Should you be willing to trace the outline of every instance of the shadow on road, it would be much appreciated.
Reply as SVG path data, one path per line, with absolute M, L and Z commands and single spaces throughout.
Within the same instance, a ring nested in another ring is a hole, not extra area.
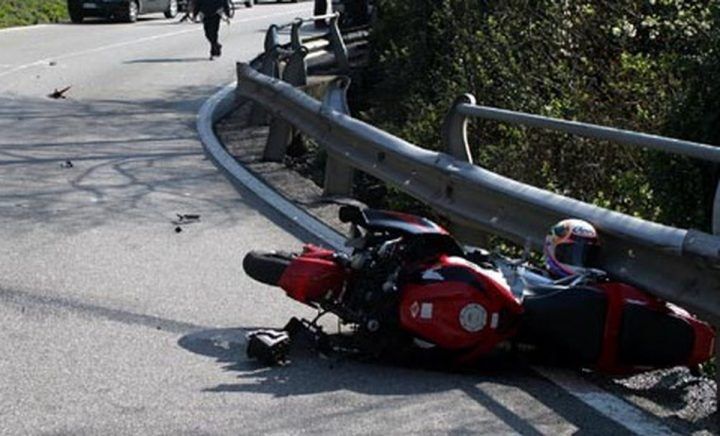
M 222 384 L 208 388 L 205 392 L 266 394 L 279 398 L 295 396 L 316 395 L 344 391 L 385 398 L 391 403 L 413 403 L 425 401 L 420 397 L 432 394 L 448 394 L 459 391 L 489 413 L 519 434 L 530 435 L 543 434 L 535 425 L 547 419 L 546 415 L 538 413 L 533 403 L 537 402 L 577 428 L 581 434 L 628 434 L 627 430 L 576 399 L 568 393 L 507 356 L 500 356 L 482 366 L 481 370 L 464 373 L 422 370 L 409 367 L 364 363 L 345 358 L 324 358 L 310 351 L 293 348 L 289 366 L 267 368 L 245 357 L 245 334 L 251 328 L 234 328 L 199 331 L 188 334 L 179 339 L 178 344 L 183 348 L 194 353 L 215 358 L 224 370 L 237 373 L 237 384 Z M 319 417 L 313 412 L 306 423 L 296 422 L 297 428 L 305 428 Z M 376 406 L 355 409 L 351 414 L 363 415 Z M 462 433 L 477 430 L 460 426 L 451 430 Z M 511 404 L 519 398 L 521 403 Z
M 246 333 L 255 328 L 236 328 L 196 331 L 183 336 L 178 342 L 181 347 L 194 353 L 215 358 L 225 371 L 237 372 L 238 384 L 222 384 L 208 388 L 206 392 L 255 393 L 271 395 L 278 398 L 294 396 L 313 395 L 346 390 L 373 396 L 399 396 L 411 399 L 418 396 L 459 390 L 516 432 L 526 435 L 543 434 L 533 424 L 533 419 L 522 415 L 523 406 L 513 407 L 511 398 L 504 398 L 498 391 L 519 392 L 512 398 L 528 398 L 541 404 L 577 428 L 580 434 L 630 434 L 627 430 L 529 368 L 526 363 L 527 356 L 516 357 L 507 353 L 494 356 L 481 363 L 473 370 L 461 373 L 445 370 L 429 370 L 409 365 L 385 365 L 375 362 L 362 362 L 345 357 L 325 358 L 299 344 L 293 347 L 290 366 L 268 368 L 246 357 Z M 594 375 L 595 382 L 618 394 L 645 398 L 675 412 L 697 403 L 685 388 L 691 383 L 707 383 L 707 380 L 687 382 L 687 376 L 677 373 L 687 370 L 677 368 L 665 370 L 656 385 L 628 387 L 606 377 Z M 685 419 L 675 414 L 664 418 L 656 418 L 672 428 L 717 433 L 717 424 L 715 415 L 697 419 Z M 470 428 L 456 428 L 458 432 L 473 432 Z M 486 383 L 501 388 L 487 387 Z M 707 387 L 714 392 L 714 385 Z
M 12 221 L 12 227 L 18 231 L 31 231 L 36 224 L 44 224 L 72 232 L 84 230 L 107 222 L 120 220 L 132 223 L 167 221 L 178 213 L 196 213 L 214 217 L 213 224 L 223 226 L 242 220 L 243 201 L 227 187 L 227 182 L 206 158 L 195 133 L 195 117 L 200 106 L 216 89 L 212 87 L 186 87 L 161 98 L 149 100 L 76 100 L 72 94 L 67 100 L 54 100 L 46 98 L 0 98 L 0 169 L 0 223 Z

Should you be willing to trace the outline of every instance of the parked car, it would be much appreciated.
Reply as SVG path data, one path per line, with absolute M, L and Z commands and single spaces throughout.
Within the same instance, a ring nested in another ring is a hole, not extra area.
M 68 10 L 72 23 L 81 23 L 85 17 L 98 17 L 118 20 L 128 22 L 135 22 L 140 14 L 163 12 L 166 18 L 174 18 L 181 9 L 187 7 L 188 0 L 68 0 Z

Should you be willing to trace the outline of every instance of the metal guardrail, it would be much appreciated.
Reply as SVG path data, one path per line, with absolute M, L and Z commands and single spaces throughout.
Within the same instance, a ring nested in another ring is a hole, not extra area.
M 276 33 L 269 30 L 264 53 L 249 66 L 238 63 L 237 97 L 254 102 L 255 111 L 267 120 L 267 110 L 273 115 L 265 152 L 266 159 L 281 160 L 296 130 L 302 131 L 327 149 L 324 191 L 326 195 L 351 195 L 355 168 L 369 173 L 426 203 L 450 219 L 454 232 L 465 243 L 481 243 L 486 241 L 484 232 L 494 233 L 519 243 L 541 247 L 546 229 L 560 219 L 578 216 L 594 223 L 605 241 L 601 266 L 619 279 L 635 285 L 661 298 L 687 308 L 715 325 L 720 327 L 720 238 L 697 231 L 672 228 L 604 209 L 517 182 L 473 165 L 466 134 L 468 118 L 476 116 L 506 122 L 520 122 L 532 127 L 553 129 L 578 135 L 653 148 L 717 162 L 718 150 L 711 146 L 581 123 L 547 118 L 475 105 L 475 98 L 468 94 L 457 98 L 442 125 L 446 154 L 428 151 L 350 117 L 346 97 L 349 80 L 341 76 L 328 83 L 322 103 L 294 88 L 307 83 L 308 53 L 329 56 L 332 62 L 337 61 L 336 48 L 331 46 L 330 33 L 305 39 L 299 48 L 291 44 L 279 45 Z M 267 66 L 267 58 L 281 58 L 287 62 L 281 75 L 279 66 L 270 77 L 256 72 Z M 366 42 L 368 31 L 347 32 L 343 35 L 337 30 L 340 40 L 350 44 Z M 720 233 L 720 183 L 714 203 L 714 233 Z M 716 347 L 716 361 L 720 363 L 720 347 Z M 720 371 L 716 382 L 720 399 Z
M 282 79 L 295 86 L 304 86 L 307 82 L 308 62 L 322 62 L 323 57 L 330 57 L 333 63 L 337 64 L 341 72 L 348 72 L 350 68 L 350 51 L 345 41 L 355 45 L 366 42 L 368 33 L 367 29 L 350 29 L 346 35 L 341 34 L 338 21 L 339 13 L 332 13 L 303 18 L 297 18 L 291 22 L 281 25 L 270 25 L 266 33 L 264 44 L 264 53 L 257 59 L 258 69 L 268 76 Z M 286 147 L 291 138 L 291 127 L 281 119 L 276 119 L 264 155 L 266 160 L 281 160 L 284 155 Z M 305 39 L 301 38 L 300 32 L 303 23 L 320 21 L 328 19 L 326 32 Z M 267 112 L 260 106 L 255 104 L 250 116 L 250 123 L 257 125 L 267 123 Z M 280 42 L 280 29 L 291 28 L 290 42 L 286 44 Z
M 546 117 L 537 115 L 476 105 L 474 96 L 466 94 L 456 99 L 446 117 L 442 129 L 443 139 L 447 152 L 458 158 L 472 162 L 469 145 L 467 141 L 467 121 L 469 117 L 479 118 L 536 128 L 548 129 L 594 139 L 604 140 L 621 144 L 638 146 L 663 152 L 676 154 L 720 164 L 720 147 L 707 144 L 681 140 L 591 124 Z M 713 233 L 720 234 L 720 182 L 716 188 L 712 222 Z
M 603 236 L 604 248 L 600 266 L 619 279 L 640 287 L 661 298 L 681 305 L 716 324 L 720 324 L 720 238 L 694 230 L 685 230 L 653 223 L 598 207 L 514 181 L 471 164 L 466 157 L 459 159 L 448 154 L 428 151 L 347 115 L 345 99 L 346 79 L 334 80 L 322 103 L 285 82 L 262 74 L 245 64 L 238 64 L 237 93 L 258 103 L 275 118 L 290 124 L 325 147 L 329 155 L 325 189 L 327 193 L 350 194 L 353 167 L 359 169 L 397 187 L 434 208 L 457 226 L 469 230 L 464 242 L 472 242 L 481 234 L 489 232 L 522 244 L 528 243 L 537 248 L 541 247 L 547 230 L 553 223 L 568 217 L 583 218 L 595 224 Z

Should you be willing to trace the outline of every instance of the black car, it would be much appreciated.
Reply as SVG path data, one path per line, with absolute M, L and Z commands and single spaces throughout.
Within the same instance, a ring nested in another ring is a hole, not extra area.
M 109 18 L 127 22 L 135 22 L 140 14 L 150 13 L 163 12 L 166 18 L 174 18 L 180 9 L 187 7 L 188 0 L 68 0 L 68 10 L 72 23 L 81 23 L 85 17 L 96 17 Z

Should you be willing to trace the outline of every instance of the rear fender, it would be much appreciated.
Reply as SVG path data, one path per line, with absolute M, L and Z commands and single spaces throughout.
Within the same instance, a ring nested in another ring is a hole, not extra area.
M 692 367 L 707 361 L 713 356 L 715 343 L 715 332 L 709 324 L 699 320 L 680 307 L 665 302 L 626 284 L 611 282 L 597 286 L 606 294 L 608 301 L 608 308 L 601 356 L 596 366 L 599 371 L 611 374 L 626 374 L 644 370 L 644 367 L 621 363 L 619 353 L 621 328 L 625 311 L 632 306 L 639 307 L 644 307 L 649 311 L 675 319 L 691 328 L 692 343 L 688 353 L 683 360 L 669 363 L 669 365 L 684 365 Z M 658 347 L 668 346 L 660 340 L 665 335 L 671 334 L 671 332 L 657 332 Z M 660 367 L 668 365 L 656 365 Z

